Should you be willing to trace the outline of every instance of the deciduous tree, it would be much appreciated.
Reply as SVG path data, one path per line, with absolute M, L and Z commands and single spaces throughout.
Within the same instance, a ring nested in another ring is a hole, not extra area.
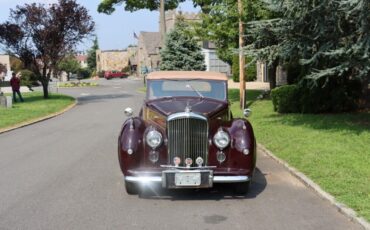
M 220 0 L 216 1 L 206 0 L 193 1 L 202 7 L 201 21 L 195 24 L 195 34 L 202 40 L 206 40 L 214 42 L 216 46 L 216 50 L 219 58 L 231 65 L 233 61 L 233 56 L 235 55 L 235 51 L 238 47 L 239 31 L 239 14 L 236 2 L 235 0 Z M 244 0 L 243 4 L 244 8 L 242 21 L 246 23 L 250 21 L 258 20 L 263 18 L 268 17 L 268 11 L 264 8 L 261 0 Z
M 80 68 L 80 64 L 79 63 L 76 59 L 74 55 L 68 55 L 70 56 L 66 56 L 63 60 L 58 63 L 58 70 L 63 71 L 65 71 L 67 74 L 67 78 L 69 81 L 70 77 L 70 74 L 73 73 L 77 73 Z
M 117 5 L 123 5 L 126 12 L 127 11 L 132 12 L 143 9 L 147 9 L 151 11 L 158 10 L 160 5 L 160 0 L 104 0 L 99 4 L 98 8 L 98 12 L 103 13 L 110 14 L 114 12 Z M 165 10 L 174 9 L 178 6 L 179 3 L 186 1 L 184 0 L 166 0 L 165 3 Z
M 94 23 L 86 8 L 76 3 L 76 0 L 60 0 L 56 3 L 47 5 L 34 3 L 18 6 L 10 11 L 10 19 L 4 23 L 0 25 L 0 41 L 10 53 L 22 60 L 26 68 L 34 72 L 38 77 L 43 86 L 44 98 L 48 98 L 48 85 L 51 76 L 57 67 L 58 63 L 69 53 L 74 49 L 76 45 L 91 34 L 94 29 Z
M 93 45 L 88 52 L 87 57 L 87 62 L 88 68 L 92 71 L 96 70 L 96 64 L 97 66 L 96 59 L 96 50 L 100 49 L 99 48 L 98 39 L 96 36 L 93 43 Z

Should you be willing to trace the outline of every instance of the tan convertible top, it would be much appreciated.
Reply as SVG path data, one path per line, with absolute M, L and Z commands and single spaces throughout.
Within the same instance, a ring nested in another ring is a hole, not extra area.
M 158 71 L 156 72 L 152 72 L 148 74 L 146 79 L 150 80 L 171 79 L 201 79 L 214 80 L 218 80 L 227 81 L 228 79 L 226 75 L 218 72 L 214 72 L 194 71 Z

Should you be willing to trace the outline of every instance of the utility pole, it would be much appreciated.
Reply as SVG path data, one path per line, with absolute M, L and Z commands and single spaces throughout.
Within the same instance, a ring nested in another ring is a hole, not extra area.
M 243 11 L 243 0 L 238 0 L 239 21 L 239 71 L 240 91 L 240 109 L 244 109 L 246 103 L 245 90 L 245 85 L 246 87 L 245 80 L 245 60 L 244 55 L 242 49 L 244 46 L 244 41 L 243 37 L 244 31 L 244 27 L 242 19 Z
M 165 41 L 166 30 L 165 13 L 165 0 L 160 0 L 160 27 L 161 43 L 161 47 L 163 48 Z

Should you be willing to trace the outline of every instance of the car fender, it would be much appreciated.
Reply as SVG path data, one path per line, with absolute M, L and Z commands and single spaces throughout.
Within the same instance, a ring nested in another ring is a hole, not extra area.
M 123 173 L 127 172 L 128 167 L 138 167 L 140 163 L 140 158 L 143 151 L 143 146 L 142 142 L 144 133 L 146 128 L 145 123 L 140 117 L 133 117 L 126 120 L 122 127 L 121 132 L 119 136 L 118 143 L 118 155 L 121 169 Z M 129 149 L 133 152 L 130 154 Z

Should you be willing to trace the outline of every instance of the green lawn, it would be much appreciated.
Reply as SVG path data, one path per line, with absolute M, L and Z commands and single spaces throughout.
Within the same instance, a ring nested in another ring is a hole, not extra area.
M 3 108 L 5 107 L 0 107 L 0 130 L 9 127 L 16 125 L 20 123 L 32 120 L 38 118 L 60 111 L 70 105 L 74 103 L 75 99 L 71 97 L 65 95 L 55 94 L 50 94 L 50 99 L 44 100 L 41 92 L 34 92 L 30 93 L 25 93 L 21 95 L 25 98 L 25 103 L 13 103 L 13 108 L 9 109 Z
M 288 114 L 282 115 L 274 112 L 271 100 L 259 100 L 252 103 L 251 108 L 253 112 L 250 120 L 253 125 L 258 142 L 264 145 L 277 156 L 308 176 L 318 184 L 326 191 L 335 196 L 337 200 L 346 204 L 353 209 L 360 215 L 370 220 L 370 112 L 341 114 L 322 114 L 318 115 Z M 238 107 L 239 105 L 239 94 L 238 90 L 230 90 L 229 93 L 232 104 L 232 108 L 235 116 L 241 116 L 241 112 Z M 254 100 L 260 91 L 248 91 L 247 100 Z

